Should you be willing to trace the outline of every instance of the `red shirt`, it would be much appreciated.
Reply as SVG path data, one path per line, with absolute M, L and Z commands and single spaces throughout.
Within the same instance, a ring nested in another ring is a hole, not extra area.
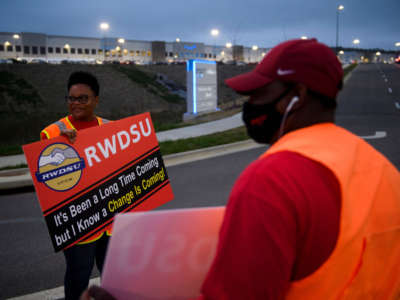
M 252 163 L 241 175 L 235 184 L 230 196 L 219 238 L 219 242 L 215 259 L 202 287 L 202 299 L 282 299 L 291 281 L 299 280 L 317 270 L 333 251 L 339 233 L 341 200 L 339 183 L 333 173 L 323 165 L 293 152 L 286 151 L 273 154 Z
M 72 115 L 70 115 L 69 114 L 68 119 L 77 131 L 92 127 L 97 126 L 99 126 L 99 122 L 98 122 L 97 118 L 96 118 L 91 121 L 82 121 L 74 119 Z M 42 131 L 41 133 L 41 140 L 43 140 L 47 139 L 47 137 Z

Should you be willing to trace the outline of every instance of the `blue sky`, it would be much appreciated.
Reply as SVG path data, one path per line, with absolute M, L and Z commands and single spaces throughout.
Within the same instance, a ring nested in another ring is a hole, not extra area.
M 178 36 L 182 41 L 203 42 L 209 44 L 223 44 L 230 42 L 247 46 L 271 47 L 284 40 L 303 36 L 314 37 L 330 46 L 334 46 L 336 42 L 336 8 L 340 3 L 345 7 L 339 16 L 339 45 L 350 48 L 354 39 L 360 39 L 360 48 L 381 48 L 389 50 L 397 49 L 394 44 L 400 41 L 400 0 L 345 0 L 341 1 L 323 0 L 189 0 L 148 1 L 144 0 L 71 0 L 67 1 L 51 0 L 1 0 L 0 21 L 0 32 L 38 32 L 57 35 L 68 35 L 90 37 L 103 37 L 98 25 L 105 20 L 111 26 L 106 36 L 137 40 L 155 40 L 174 41 Z M 216 40 L 209 33 L 214 28 L 219 29 L 220 33 Z

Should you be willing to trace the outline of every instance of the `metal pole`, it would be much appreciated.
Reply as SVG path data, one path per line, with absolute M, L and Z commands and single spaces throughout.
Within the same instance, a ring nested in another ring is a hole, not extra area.
M 338 50 L 339 36 L 339 9 L 337 9 L 336 12 L 337 17 L 336 20 L 336 54 L 338 54 Z

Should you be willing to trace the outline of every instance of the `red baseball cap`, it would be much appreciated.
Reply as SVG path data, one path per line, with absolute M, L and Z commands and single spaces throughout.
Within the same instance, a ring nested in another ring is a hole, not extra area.
M 343 71 L 341 64 L 333 51 L 327 46 L 319 42 L 315 39 L 309 39 L 305 40 L 299 39 L 286 41 L 280 44 L 271 49 L 253 71 L 225 80 L 226 84 L 239 93 L 243 94 L 247 94 L 252 91 L 268 84 L 276 80 L 284 82 L 303 83 L 311 90 L 332 98 L 335 98 L 342 85 Z

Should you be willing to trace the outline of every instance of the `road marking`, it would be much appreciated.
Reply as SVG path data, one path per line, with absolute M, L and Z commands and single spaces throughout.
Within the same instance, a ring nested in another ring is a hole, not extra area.
M 399 102 L 395 102 L 395 107 L 400 110 L 400 103 Z
M 392 93 L 392 89 L 390 88 L 388 88 L 388 92 L 391 93 Z
M 385 131 L 376 131 L 374 135 L 366 136 L 359 136 L 360 138 L 367 139 L 376 139 L 385 138 L 387 135 Z

